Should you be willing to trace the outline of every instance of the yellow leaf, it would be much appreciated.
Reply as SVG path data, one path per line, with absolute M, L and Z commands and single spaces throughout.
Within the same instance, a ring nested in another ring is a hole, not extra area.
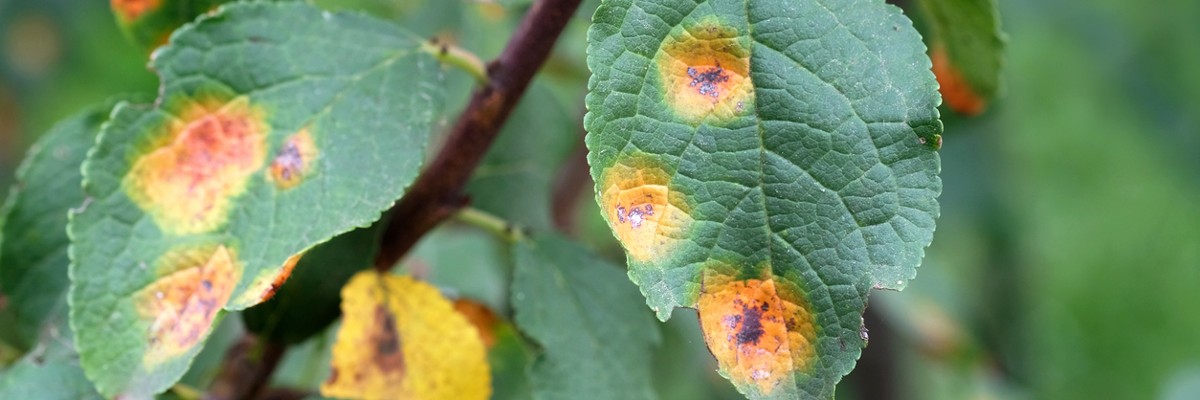
M 357 274 L 342 290 L 344 321 L 333 349 L 331 377 L 321 386 L 321 394 L 329 397 L 379 399 L 488 399 L 491 391 L 490 373 L 484 344 L 478 332 L 435 287 L 408 277 L 365 271 Z

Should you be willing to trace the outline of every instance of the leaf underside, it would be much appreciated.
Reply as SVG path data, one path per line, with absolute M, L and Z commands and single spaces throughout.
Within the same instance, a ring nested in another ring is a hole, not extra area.
M 166 389 L 180 377 L 199 350 L 220 310 L 239 310 L 261 302 L 286 280 L 300 253 L 343 232 L 370 224 L 402 194 L 418 173 L 430 126 L 440 102 L 438 67 L 434 59 L 418 51 L 421 39 L 385 22 L 359 15 L 326 13 L 303 3 L 243 3 L 228 5 L 177 31 L 150 63 L 164 84 L 154 105 L 119 104 L 83 167 L 86 201 L 71 218 L 71 319 L 85 371 L 105 396 L 145 397 Z
M 697 307 L 708 346 L 718 360 L 720 372 L 751 398 L 830 398 L 837 382 L 851 370 L 865 342 L 861 317 L 870 288 L 902 289 L 913 276 L 933 233 L 940 191 L 938 147 L 942 128 L 937 109 L 940 100 L 922 40 L 899 9 L 877 0 L 642 1 L 608 0 L 597 11 L 589 34 L 588 65 L 592 72 L 585 123 L 590 164 L 602 213 L 628 253 L 629 274 L 662 320 L 676 307 Z

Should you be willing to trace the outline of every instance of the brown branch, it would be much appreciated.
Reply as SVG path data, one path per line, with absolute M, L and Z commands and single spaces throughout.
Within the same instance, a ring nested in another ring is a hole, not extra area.
M 541 0 L 534 4 L 524 18 L 501 55 L 488 65 L 489 83 L 474 93 L 468 106 L 455 123 L 438 155 L 426 168 L 402 200 L 388 213 L 388 223 L 375 264 L 378 270 L 389 270 L 411 249 L 422 236 L 469 202 L 462 190 L 534 76 L 543 64 L 561 33 L 582 0 Z

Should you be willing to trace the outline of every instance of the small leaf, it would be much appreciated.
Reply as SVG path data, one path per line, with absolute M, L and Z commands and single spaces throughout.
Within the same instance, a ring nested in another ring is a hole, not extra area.
M 528 370 L 532 361 L 532 356 L 527 346 L 513 325 L 494 313 L 483 304 L 472 300 L 459 298 L 453 302 L 455 310 L 467 318 L 479 333 L 488 351 L 488 358 L 493 386 L 491 400 L 532 399 Z
M 932 30 L 931 58 L 934 72 L 940 85 L 943 98 L 951 109 L 966 115 L 976 115 L 983 112 L 988 101 L 996 96 L 999 90 L 1005 43 L 1004 35 L 1000 28 L 1000 19 L 995 0 L 920 0 L 918 3 Z
M 490 378 L 484 343 L 475 327 L 446 300 L 436 288 L 408 277 L 365 271 L 355 275 L 342 291 L 344 321 L 333 349 L 331 378 L 321 387 L 321 395 L 335 397 L 415 399 L 487 399 L 491 391 Z
M 933 233 L 941 187 L 937 149 L 940 144 L 939 97 L 924 46 L 908 18 L 880 0 L 732 0 L 686 1 L 605 0 L 596 12 L 589 36 L 588 65 L 592 72 L 585 122 L 591 169 L 602 214 L 628 254 L 630 276 L 662 320 L 676 307 L 697 308 L 708 345 L 725 376 L 750 398 L 832 398 L 836 383 L 851 370 L 865 343 L 861 316 L 870 288 L 902 289 L 913 276 Z
M 118 24 L 127 36 L 139 46 L 149 51 L 166 44 L 171 33 L 177 28 L 186 23 L 191 21 L 204 13 L 214 11 L 218 6 L 232 0 L 110 0 L 111 7 Z
M 323 331 L 340 317 L 341 289 L 355 273 L 370 267 L 378 248 L 379 223 L 369 228 L 361 228 L 338 236 L 304 253 L 288 279 L 268 301 L 246 310 L 242 314 L 247 330 L 257 335 L 279 343 L 297 344 Z
M 636 291 L 616 266 L 603 262 L 575 243 L 557 236 L 545 236 L 532 241 L 523 241 L 513 245 L 515 267 L 512 300 L 517 326 L 543 348 L 530 371 L 535 399 L 559 399 L 585 397 L 593 399 L 651 399 L 655 397 L 650 380 L 650 355 L 661 339 L 652 319 L 637 300 Z
M 402 195 L 419 170 L 430 126 L 440 99 L 438 65 L 418 49 L 422 40 L 386 22 L 359 15 L 326 13 L 304 3 L 235 3 L 180 29 L 150 63 L 164 82 L 154 106 L 119 104 L 84 166 L 85 205 L 71 218 L 71 318 L 85 370 L 105 396 L 145 397 L 164 390 L 179 378 L 201 347 L 219 310 L 241 310 L 265 300 L 289 275 L 301 253 L 341 233 L 371 224 Z
M 3 312 L 11 315 L 16 324 L 5 327 L 16 330 L 23 348 L 27 348 L 35 341 L 44 323 L 53 315 L 66 309 L 65 295 L 69 282 L 67 274 L 68 264 L 67 249 L 69 242 L 66 231 L 68 210 L 83 203 L 80 166 L 113 106 L 109 103 L 90 107 L 58 123 L 31 147 L 17 173 L 17 180 L 0 215 L 0 239 L 0 291 L 7 296 L 8 306 Z

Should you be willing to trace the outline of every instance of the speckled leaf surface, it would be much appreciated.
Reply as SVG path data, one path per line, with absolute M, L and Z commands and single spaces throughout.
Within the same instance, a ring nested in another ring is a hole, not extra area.
M 242 3 L 227 5 L 175 33 L 170 44 L 157 52 L 151 64 L 164 84 L 154 105 L 119 104 L 83 167 L 86 202 L 71 218 L 71 318 L 85 370 L 105 396 L 143 397 L 164 390 L 183 373 L 208 334 L 220 309 L 239 310 L 260 302 L 285 280 L 302 252 L 341 233 L 370 224 L 401 195 L 417 174 L 438 103 L 440 72 L 436 62 L 417 50 L 421 39 L 383 21 L 359 15 L 326 13 L 303 3 L 270 4 Z
M 981 113 L 988 102 L 999 92 L 1005 45 L 1005 37 L 1000 28 L 1000 17 L 995 0 L 919 0 L 919 5 L 931 31 L 931 53 L 934 71 L 941 86 L 941 91 L 948 105 L 956 111 L 970 115 Z
M 12 189 L 0 214 L 0 281 L 0 292 L 7 294 L 10 306 L 2 312 L 11 314 L 20 345 L 26 349 L 35 342 L 44 323 L 54 315 L 66 315 L 66 292 L 69 283 L 67 250 L 69 242 L 66 230 L 69 210 L 82 204 L 84 196 L 80 187 L 82 179 L 80 168 L 113 104 L 105 104 L 88 108 L 58 123 L 31 147 L 17 173 L 17 182 Z
M 668 318 L 674 306 L 697 308 L 708 345 L 725 376 L 750 398 L 830 398 L 839 379 L 851 370 L 865 343 L 861 317 L 870 288 L 901 289 L 914 275 L 933 233 L 940 190 L 938 149 L 942 128 L 937 109 L 940 99 L 921 38 L 900 10 L 879 0 L 634 1 L 607 0 L 597 10 L 589 36 L 588 66 L 592 71 L 585 123 L 591 168 L 602 213 L 628 253 L 629 274 L 660 318 Z
M 650 315 L 639 303 L 635 288 L 623 277 L 620 268 L 601 260 L 581 246 L 564 238 L 549 235 L 516 243 L 512 251 L 515 266 L 511 300 L 517 325 L 542 348 L 529 373 L 534 399 L 578 398 L 626 400 L 656 398 L 651 386 L 651 353 L 661 339 Z

